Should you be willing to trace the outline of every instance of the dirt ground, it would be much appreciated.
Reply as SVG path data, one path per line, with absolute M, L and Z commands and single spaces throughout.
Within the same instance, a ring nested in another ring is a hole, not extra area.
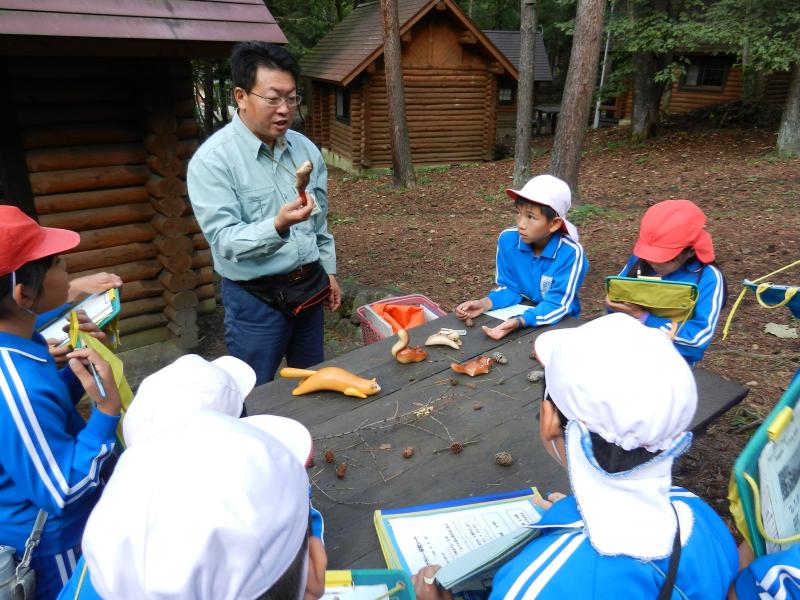
M 721 328 L 744 278 L 756 278 L 800 258 L 800 159 L 785 160 L 774 155 L 775 133 L 751 129 L 673 131 L 643 145 L 628 142 L 625 129 L 592 131 L 586 141 L 579 184 L 582 203 L 571 212 L 590 262 L 590 270 L 582 290 L 583 318 L 590 319 L 604 313 L 603 277 L 620 272 L 636 239 L 639 220 L 648 206 L 666 198 L 689 198 L 705 210 L 720 264 L 728 280 L 729 298 L 716 336 L 701 366 L 752 388 L 748 398 L 711 427 L 680 462 L 676 481 L 708 499 L 720 514 L 727 515 L 727 483 L 733 461 L 748 438 L 780 396 L 800 364 L 800 341 L 780 339 L 764 332 L 767 321 L 798 326 L 787 309 L 768 311 L 758 307 L 751 294 L 739 309 L 728 339 L 721 341 Z M 514 207 L 503 191 L 511 184 L 512 160 L 427 169 L 418 175 L 419 186 L 413 190 L 394 189 L 389 176 L 354 177 L 333 169 L 329 175 L 330 226 L 336 238 L 339 276 L 374 286 L 395 286 L 407 292 L 423 293 L 450 311 L 459 301 L 483 296 L 493 285 L 495 244 L 499 231 L 513 223 Z M 533 174 L 546 172 L 552 136 L 534 138 Z M 800 267 L 775 278 L 787 284 L 800 282 Z

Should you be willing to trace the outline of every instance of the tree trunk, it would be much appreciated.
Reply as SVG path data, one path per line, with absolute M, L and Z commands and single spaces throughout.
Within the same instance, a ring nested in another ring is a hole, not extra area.
M 204 127 L 206 135 L 209 136 L 214 132 L 214 85 L 213 70 L 211 64 L 206 64 L 205 67 L 203 80 L 204 102 Z
M 632 124 L 632 137 L 641 140 L 651 137 L 654 131 L 654 127 L 658 119 L 658 112 L 661 93 L 658 93 L 659 86 L 653 80 L 657 66 L 656 56 L 650 52 L 634 53 L 634 60 L 636 64 L 636 69 L 634 77 L 634 90 Z
M 568 183 L 572 191 L 574 201 L 578 199 L 577 182 L 581 150 L 588 122 L 601 47 L 605 0 L 579 0 L 577 10 L 572 49 L 562 99 L 561 108 L 551 155 L 550 172 Z
M 521 18 L 520 37 L 520 62 L 517 101 L 515 156 L 513 179 L 513 186 L 518 189 L 530 178 L 530 147 L 535 65 L 536 0 L 521 0 L 520 11 Z
M 791 155 L 800 155 L 800 61 L 794 65 L 793 74 L 782 117 L 777 139 L 777 148 L 780 153 Z
M 394 185 L 407 188 L 416 186 L 416 181 L 411 155 L 407 124 L 403 79 L 401 63 L 401 46 L 400 42 L 398 9 L 397 0 L 381 0 L 384 46 L 384 58 L 386 73 L 386 82 L 387 98 L 389 107 L 388 116 L 391 141 Z

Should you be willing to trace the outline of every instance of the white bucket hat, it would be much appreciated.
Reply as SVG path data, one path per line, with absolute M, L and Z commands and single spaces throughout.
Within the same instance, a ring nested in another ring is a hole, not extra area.
M 566 217 L 571 205 L 571 191 L 567 183 L 549 174 L 533 177 L 519 191 L 510 188 L 506 190 L 507 195 L 513 199 L 520 199 L 551 207 L 563 221 L 562 230 L 570 235 L 575 241 L 579 241 L 579 235 L 576 227 Z
M 668 497 L 671 481 L 671 470 L 674 459 L 687 450 L 691 442 L 691 433 L 686 431 L 695 413 L 697 402 L 696 384 L 691 370 L 663 332 L 645 326 L 628 315 L 615 313 L 597 319 L 577 328 L 544 332 L 535 341 L 536 355 L 545 367 L 548 396 L 569 421 L 566 433 L 566 448 L 570 482 L 592 543 L 601 553 L 611 555 L 622 554 L 648 559 L 670 555 L 676 527 L 675 516 Z M 625 472 L 611 474 L 601 468 L 594 457 L 590 432 L 596 433 L 606 441 L 627 450 L 642 448 L 659 454 L 644 464 Z M 687 506 L 687 515 L 680 515 L 682 534 L 691 530 L 691 514 Z
M 240 416 L 245 398 L 255 386 L 256 375 L 252 368 L 241 360 L 231 356 L 223 356 L 210 362 L 197 355 L 189 354 L 182 357 L 144 379 L 138 389 L 136 395 L 123 419 L 123 436 L 127 447 L 152 437 L 171 433 L 181 426 L 188 416 L 201 410 L 209 409 L 235 417 Z
M 173 434 L 156 437 L 125 450 L 110 481 L 88 521 L 82 543 L 93 586 L 101 597 L 119 599 L 247 600 L 256 598 L 272 587 L 292 563 L 307 534 L 309 515 L 308 479 L 304 466 L 312 439 L 305 427 L 288 419 L 254 417 L 242 420 L 210 410 L 194 413 Z

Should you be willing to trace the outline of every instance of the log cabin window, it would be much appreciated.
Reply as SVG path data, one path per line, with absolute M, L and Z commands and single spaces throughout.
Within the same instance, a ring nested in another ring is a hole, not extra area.
M 725 57 L 703 56 L 691 57 L 682 82 L 682 88 L 715 91 L 722 91 L 725 85 L 730 65 L 729 59 Z
M 350 90 L 343 87 L 338 87 L 336 93 L 336 119 L 344 123 L 350 124 Z
M 509 86 L 502 86 L 498 88 L 498 100 L 500 105 L 512 105 L 514 101 L 514 94 L 513 89 Z

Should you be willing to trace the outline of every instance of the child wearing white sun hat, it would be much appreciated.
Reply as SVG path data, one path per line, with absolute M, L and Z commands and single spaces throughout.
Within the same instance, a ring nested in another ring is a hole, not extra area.
M 541 520 L 533 526 L 542 533 L 494 575 L 491 599 L 621 598 L 646 600 L 671 598 L 724 599 L 738 566 L 736 546 L 724 523 L 708 505 L 689 491 L 671 486 L 672 464 L 690 446 L 692 434 L 687 431 L 696 410 L 697 394 L 693 373 L 666 336 L 623 314 L 611 314 L 577 328 L 544 332 L 534 341 L 537 358 L 545 365 L 546 393 L 540 408 L 540 436 L 547 451 L 568 469 L 572 496 L 553 495 Z M 419 600 L 449 597 L 428 584 L 434 569 L 426 567 L 415 579 Z

